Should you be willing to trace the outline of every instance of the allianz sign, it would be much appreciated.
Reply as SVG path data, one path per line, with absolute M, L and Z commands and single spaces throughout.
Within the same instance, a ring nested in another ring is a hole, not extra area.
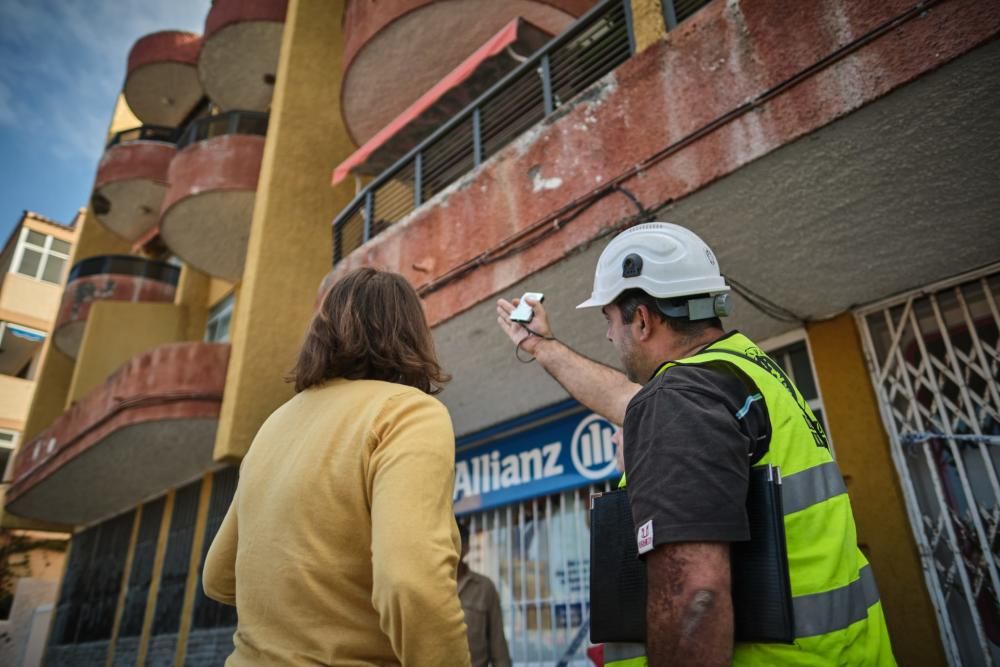
M 573 402 L 568 408 L 551 415 L 541 415 L 533 425 L 530 418 L 500 426 L 459 442 L 456 460 L 454 499 L 457 513 L 477 511 L 617 477 L 612 439 L 616 427 L 597 415 L 588 412 Z

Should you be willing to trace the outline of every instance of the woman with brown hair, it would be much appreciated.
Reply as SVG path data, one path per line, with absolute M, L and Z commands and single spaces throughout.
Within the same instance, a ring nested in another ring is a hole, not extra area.
M 242 462 L 238 490 L 208 554 L 203 574 L 206 595 L 237 608 L 239 620 L 227 666 L 270 665 L 469 665 L 464 619 L 455 584 L 460 542 L 452 512 L 455 437 L 447 410 L 433 397 L 448 379 L 438 364 L 430 332 L 416 292 L 400 275 L 363 268 L 346 275 L 323 297 L 291 375 L 297 394 L 267 418 Z

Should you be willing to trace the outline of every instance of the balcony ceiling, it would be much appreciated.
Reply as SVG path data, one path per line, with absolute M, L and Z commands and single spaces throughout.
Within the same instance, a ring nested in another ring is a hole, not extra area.
M 250 4 L 242 0 L 215 0 L 207 17 L 203 42 L 198 61 L 198 74 L 206 93 L 213 102 L 224 110 L 236 109 L 262 111 L 269 109 L 274 85 L 288 0 L 257 0 Z
M 47 430 L 20 448 L 14 466 L 14 480 L 8 492 L 6 509 L 15 515 L 70 525 L 86 525 L 141 503 L 144 499 L 194 479 L 213 466 L 212 453 L 229 352 L 228 345 L 197 342 L 161 346 L 132 359 L 93 392 L 76 403 Z
M 201 41 L 199 35 L 178 31 L 162 31 L 140 38 L 129 53 L 124 95 L 132 111 L 144 124 L 175 127 L 186 118 L 203 96 L 203 91 L 197 75 L 197 62 Z
M 160 235 L 168 247 L 179 257 L 199 270 L 231 282 L 241 280 L 265 138 L 257 135 L 224 135 L 192 144 L 178 153 L 171 164 L 169 189 L 164 200 L 160 223 Z
M 170 162 L 176 152 L 175 146 L 169 143 L 152 141 L 134 141 L 113 146 L 105 152 L 98 167 L 93 198 L 96 217 L 107 229 L 129 241 L 136 241 L 157 224 L 161 205 L 167 186 L 167 173 Z
M 344 32 L 347 37 L 344 60 L 345 74 L 341 91 L 342 112 L 348 132 L 358 145 L 365 143 L 508 23 L 519 16 L 546 32 L 555 35 L 563 31 L 578 16 L 594 4 L 593 0 L 508 0 L 504 2 L 482 2 L 478 0 L 451 0 L 447 2 L 423 0 L 394 0 L 382 3 L 350 2 L 345 13 Z
M 333 183 L 338 183 L 350 174 L 377 175 L 392 165 L 518 66 L 524 57 L 538 51 L 552 36 L 518 17 L 508 24 L 454 70 L 449 73 L 334 170 Z

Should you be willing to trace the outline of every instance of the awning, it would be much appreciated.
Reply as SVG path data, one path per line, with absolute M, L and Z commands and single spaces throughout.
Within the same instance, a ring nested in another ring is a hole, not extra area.
M 2 337 L 8 332 L 13 335 L 33 342 L 40 342 L 45 340 L 46 332 L 28 327 L 7 322 L 4 322 L 0 324 L 0 344 L 2 344 Z
M 351 173 L 378 174 L 393 164 L 444 123 L 462 110 L 551 39 L 551 35 L 522 18 L 518 17 L 512 21 L 350 156 L 334 170 L 332 181 L 334 185 L 341 182 Z

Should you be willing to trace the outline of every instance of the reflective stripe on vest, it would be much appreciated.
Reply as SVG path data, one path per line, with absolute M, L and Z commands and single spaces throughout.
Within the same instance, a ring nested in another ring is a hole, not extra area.
M 605 667 L 620 666 L 642 665 L 646 664 L 645 659 L 645 648 L 644 644 L 638 643 L 606 643 L 604 646 L 604 663 Z
M 846 485 L 836 463 L 830 461 L 782 478 L 781 483 L 781 491 L 783 511 L 784 515 L 792 514 L 829 499 L 847 493 Z
M 793 597 L 793 606 L 796 637 L 805 637 L 826 634 L 845 628 L 867 618 L 869 608 L 879 601 L 879 595 L 873 574 L 869 565 L 865 565 L 860 571 L 859 578 L 846 586 L 822 593 Z

